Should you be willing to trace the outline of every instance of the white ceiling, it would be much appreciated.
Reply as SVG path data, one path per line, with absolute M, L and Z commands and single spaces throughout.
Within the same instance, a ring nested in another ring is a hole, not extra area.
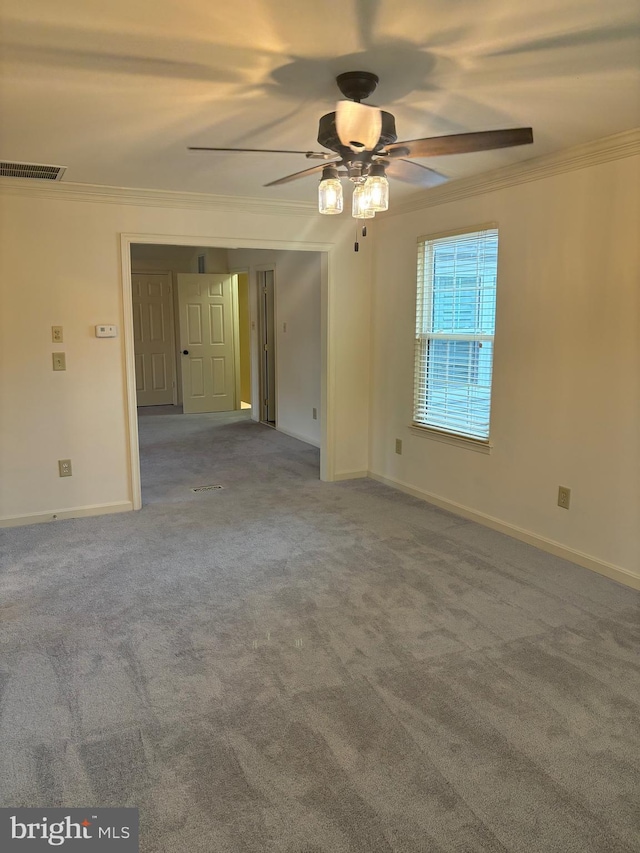
M 456 179 L 640 126 L 640 2 L 634 0 L 333 0 L 78 0 L 1 0 L 4 9 L 0 158 L 68 166 L 64 181 L 305 201 L 315 199 L 317 175 L 267 190 L 261 185 L 314 164 L 299 155 L 188 153 L 188 145 L 318 150 L 317 123 L 321 115 L 334 109 L 339 94 L 333 78 L 342 71 L 367 70 L 378 74 L 381 83 L 369 102 L 395 113 L 399 140 L 471 131 L 532 125 L 535 139 L 533 146 L 420 161 Z M 392 194 L 408 198 L 416 189 L 393 181 Z

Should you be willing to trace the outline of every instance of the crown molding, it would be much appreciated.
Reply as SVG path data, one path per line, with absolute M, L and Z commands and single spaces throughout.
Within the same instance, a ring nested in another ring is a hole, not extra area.
M 48 183 L 44 181 L 32 182 L 17 178 L 0 178 L 0 194 L 40 198 L 112 204 L 226 212 L 236 212 L 275 215 L 313 216 L 318 215 L 317 205 L 309 202 L 268 200 L 256 198 L 148 189 L 116 187 L 101 185 L 65 182 Z
M 28 181 L 17 178 L 0 178 L 0 194 L 52 199 L 136 206 L 274 215 L 319 216 L 316 203 L 172 191 L 65 182 Z M 394 204 L 384 217 L 408 213 L 568 172 L 640 154 L 640 127 L 555 153 L 497 169 L 483 174 L 461 179 L 430 189 L 407 201 Z
M 479 175 L 461 179 L 427 190 L 417 197 L 393 206 L 386 215 L 391 216 L 413 212 L 470 197 L 508 188 L 513 186 L 554 176 L 560 174 L 640 154 L 640 127 L 548 155 L 498 169 Z

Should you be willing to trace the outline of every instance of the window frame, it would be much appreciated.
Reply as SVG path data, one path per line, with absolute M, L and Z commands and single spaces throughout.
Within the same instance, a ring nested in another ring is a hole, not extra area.
M 435 273 L 427 274 L 428 265 L 432 263 L 436 244 L 440 241 L 454 242 L 453 238 L 484 234 L 485 238 L 495 237 L 499 244 L 498 225 L 495 221 L 478 225 L 419 237 L 417 242 L 418 256 L 417 270 L 414 366 L 414 391 L 412 420 L 410 428 L 413 433 L 481 452 L 490 452 L 493 445 L 490 440 L 492 395 L 493 391 L 493 367 L 497 297 L 496 292 L 493 308 L 493 326 L 491 331 L 459 331 L 452 328 L 448 331 L 435 331 L 431 328 L 434 309 Z M 481 343 L 486 342 L 491 344 L 487 401 L 487 422 L 486 435 L 457 429 L 453 426 L 431 423 L 426 420 L 429 373 L 428 359 L 431 341 Z M 493 287 L 497 289 L 498 269 L 498 256 L 496 262 L 494 284 L 487 286 L 487 290 Z M 476 314 L 477 318 L 483 296 L 481 291 L 477 297 Z M 424 420 L 419 417 L 424 412 Z M 430 318 L 425 321 L 426 314 Z

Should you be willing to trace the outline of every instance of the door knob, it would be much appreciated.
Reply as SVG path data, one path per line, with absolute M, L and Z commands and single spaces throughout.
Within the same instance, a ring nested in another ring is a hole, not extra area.
M 188 355 L 189 353 L 189 351 L 185 349 L 182 354 L 184 355 Z

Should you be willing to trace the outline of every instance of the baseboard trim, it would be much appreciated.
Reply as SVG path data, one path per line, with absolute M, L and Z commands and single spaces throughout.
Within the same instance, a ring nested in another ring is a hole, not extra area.
M 366 478 L 370 476 L 370 472 L 366 471 L 353 471 L 349 472 L 343 472 L 334 474 L 333 481 L 337 482 L 355 479 Z
M 302 435 L 289 430 L 283 428 L 279 426 L 276 426 L 276 430 L 298 440 L 311 445 L 315 447 L 320 448 L 320 443 L 307 437 L 302 436 Z
M 51 511 L 19 516 L 11 516 L 0 519 L 0 528 L 14 527 L 40 523 L 52 522 L 58 520 L 101 515 L 131 511 L 133 510 L 132 502 L 126 501 L 79 507 L 55 511 Z
M 495 530 L 595 572 L 635 589 L 640 589 L 640 577 L 619 566 L 614 565 L 567 547 L 562 544 L 457 503 L 411 486 L 401 481 L 388 478 L 370 471 L 367 475 L 372 479 L 446 510 Z

